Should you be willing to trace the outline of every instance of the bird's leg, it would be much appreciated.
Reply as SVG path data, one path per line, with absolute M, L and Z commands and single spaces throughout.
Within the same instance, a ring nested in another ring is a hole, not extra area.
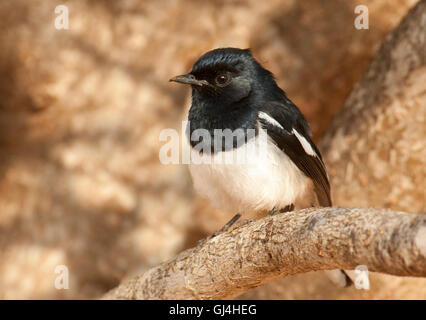
M 268 216 L 272 216 L 277 214 L 278 213 L 282 213 L 289 212 L 294 210 L 294 204 L 292 204 L 285 206 L 285 207 L 278 210 L 278 209 L 274 207 L 274 208 L 267 213 Z
M 280 212 L 276 207 L 272 208 L 267 214 L 267 216 L 272 216 Z
M 235 224 L 235 223 L 241 216 L 241 214 L 237 213 L 234 217 L 229 220 L 222 228 L 214 233 L 213 233 L 212 237 L 214 237 L 224 232 L 228 231 L 231 226 Z
M 231 226 L 235 224 L 235 223 L 241 216 L 241 214 L 237 213 L 234 217 L 229 220 L 221 229 L 215 232 L 211 235 L 206 238 L 199 240 L 197 244 L 198 246 L 202 244 L 206 241 L 211 239 L 224 232 L 228 231 Z

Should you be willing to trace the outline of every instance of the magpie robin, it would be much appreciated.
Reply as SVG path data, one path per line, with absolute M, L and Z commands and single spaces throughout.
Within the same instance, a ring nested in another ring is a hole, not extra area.
M 192 103 L 188 117 L 187 135 L 192 138 L 195 131 L 199 129 L 207 130 L 211 138 L 204 141 L 190 139 L 191 153 L 199 153 L 198 144 L 203 143 L 203 151 L 213 158 L 231 153 L 236 156 L 243 151 L 250 160 L 249 163 L 218 163 L 214 162 L 197 164 L 193 163 L 189 166 L 195 189 L 218 207 L 234 210 L 243 214 L 284 211 L 315 206 L 331 206 L 330 186 L 325 166 L 320 153 L 311 138 L 310 128 L 305 118 L 297 107 L 277 85 L 271 72 L 262 67 L 253 57 L 249 49 L 223 48 L 207 52 L 196 61 L 190 73 L 172 78 L 171 81 L 192 85 Z M 218 129 L 243 130 L 243 139 L 234 136 L 232 142 L 217 148 L 215 136 Z M 265 144 L 260 153 L 256 148 L 249 148 L 250 145 L 263 140 Z M 247 134 L 250 128 L 254 135 Z

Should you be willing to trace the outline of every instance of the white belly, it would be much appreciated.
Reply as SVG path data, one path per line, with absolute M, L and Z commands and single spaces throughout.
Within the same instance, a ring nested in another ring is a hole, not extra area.
M 245 213 L 284 208 L 288 205 L 293 204 L 306 194 L 310 181 L 295 165 L 284 152 L 279 149 L 272 141 L 268 139 L 265 131 L 260 129 L 259 135 L 251 140 L 246 144 L 230 151 L 220 152 L 210 156 L 210 163 L 195 164 L 191 161 L 189 166 L 195 189 L 199 194 L 209 199 L 213 205 L 219 208 Z M 224 157 L 228 159 L 240 159 L 229 163 L 223 161 Z M 199 156 L 193 150 L 191 156 Z

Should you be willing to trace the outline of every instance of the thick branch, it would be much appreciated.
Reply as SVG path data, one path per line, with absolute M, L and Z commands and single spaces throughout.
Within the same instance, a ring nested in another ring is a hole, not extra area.
M 179 254 L 176 258 L 155 267 L 110 291 L 104 298 L 109 299 L 214 299 L 231 298 L 260 285 L 274 278 L 311 271 L 333 269 L 353 269 L 359 265 L 367 265 L 368 270 L 401 276 L 426 277 L 426 215 L 364 208 L 322 208 L 310 209 L 267 217 L 239 226 L 232 230 L 221 234 Z
M 386 39 L 371 64 L 355 87 L 337 116 L 333 120 L 319 146 L 329 172 L 334 205 L 349 207 L 369 207 L 390 208 L 407 212 L 417 213 L 426 211 L 426 199 L 425 195 L 426 183 L 426 146 L 426 127 L 425 122 L 426 104 L 426 2 L 423 0 L 413 7 L 399 25 Z

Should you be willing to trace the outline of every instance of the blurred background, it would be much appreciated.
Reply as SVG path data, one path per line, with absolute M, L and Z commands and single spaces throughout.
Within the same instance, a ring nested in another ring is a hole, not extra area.
M 217 47 L 250 47 L 258 60 L 274 73 L 279 84 L 299 107 L 311 123 L 315 142 L 319 140 L 386 36 L 414 4 L 416 0 L 327 0 L 209 1 L 187 0 L 31 0 L 1 0 L 0 5 L 0 181 L 0 299 L 36 299 L 97 298 L 127 277 L 137 274 L 168 259 L 220 227 L 230 218 L 231 213 L 219 212 L 194 194 L 187 168 L 183 165 L 162 165 L 158 159 L 160 131 L 165 128 L 180 128 L 190 102 L 190 89 L 168 83 L 170 77 L 189 71 L 194 61 L 204 52 Z M 369 30 L 354 29 L 354 7 L 365 3 L 369 10 Z M 69 267 L 69 290 L 55 290 L 55 268 L 58 264 Z M 64 4 L 69 8 L 69 30 L 55 29 L 55 7 Z M 300 295 L 297 280 L 288 290 L 286 297 L 318 298 L 316 291 Z M 311 275 L 300 275 L 299 279 L 310 279 Z

